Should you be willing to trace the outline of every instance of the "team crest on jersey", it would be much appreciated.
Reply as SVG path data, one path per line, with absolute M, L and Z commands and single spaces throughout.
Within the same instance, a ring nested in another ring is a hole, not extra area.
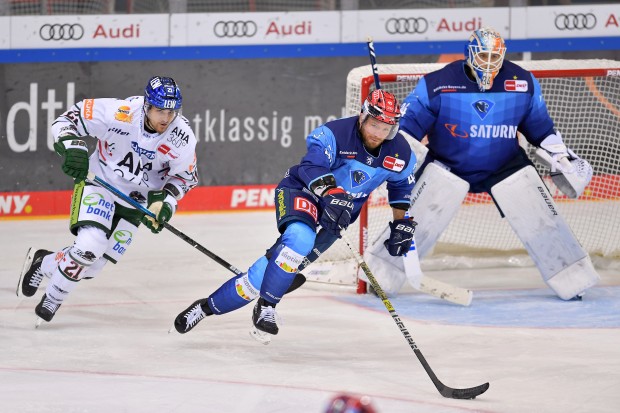
M 368 165 L 372 165 L 373 161 L 373 158 L 371 156 L 367 156 L 366 160 L 366 164 Z
M 479 100 L 473 103 L 472 105 L 476 113 L 477 113 L 481 120 L 483 120 L 488 114 L 491 110 L 495 104 L 488 100 L 486 100 L 482 99 L 484 100 Z
M 528 90 L 528 82 L 525 80 L 505 80 L 504 83 L 504 88 L 506 91 L 527 92 Z
M 383 161 L 383 167 L 387 169 L 392 171 L 399 172 L 403 170 L 405 166 L 405 161 L 394 157 L 388 156 L 386 156 Z
M 130 107 L 128 106 L 120 106 L 115 114 L 115 119 L 122 122 L 131 123 L 132 119 L 132 116 L 130 112 Z
M 369 174 L 364 171 L 360 170 L 355 170 L 350 172 L 351 182 L 352 188 L 354 188 L 362 185 L 367 182 L 370 178 Z

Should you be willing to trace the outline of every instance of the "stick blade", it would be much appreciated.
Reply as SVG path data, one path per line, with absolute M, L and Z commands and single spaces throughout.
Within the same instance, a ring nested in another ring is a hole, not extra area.
M 489 387 L 489 383 L 488 382 L 481 385 L 475 387 L 463 389 L 456 389 L 445 386 L 440 390 L 441 395 L 447 398 L 460 399 L 473 399 L 487 391 Z

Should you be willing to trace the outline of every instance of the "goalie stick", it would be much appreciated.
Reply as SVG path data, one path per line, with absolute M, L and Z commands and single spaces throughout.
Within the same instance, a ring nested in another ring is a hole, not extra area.
M 478 386 L 462 389 L 457 389 L 446 386 L 439 380 L 419 349 L 386 295 L 380 286 L 366 263 L 360 254 L 352 245 L 346 234 L 341 233 L 342 237 L 367 277 L 374 289 L 412 349 L 428 375 L 441 395 L 447 398 L 460 399 L 473 399 L 486 391 L 490 387 L 488 382 Z
M 472 299 L 474 293 L 470 290 L 452 285 L 432 278 L 425 275 L 421 272 L 417 251 L 415 248 L 407 253 L 406 257 L 403 257 L 406 275 L 412 286 L 419 291 L 432 296 L 457 304 L 465 306 L 470 306 Z M 376 89 L 381 89 L 376 57 L 373 39 L 369 36 L 367 40 L 368 51 Z M 411 137 L 412 140 L 416 139 Z
M 165 228 L 213 260 L 233 273 L 237 275 L 244 274 L 240 270 L 203 246 L 167 222 L 162 223 Z M 97 176 L 93 172 L 89 172 L 87 176 L 88 180 L 102 187 L 131 205 L 136 209 L 152 218 L 156 218 L 155 214 L 138 202 L 107 182 Z M 305 283 L 306 279 L 303 274 L 298 273 L 292 284 L 285 293 L 290 293 Z

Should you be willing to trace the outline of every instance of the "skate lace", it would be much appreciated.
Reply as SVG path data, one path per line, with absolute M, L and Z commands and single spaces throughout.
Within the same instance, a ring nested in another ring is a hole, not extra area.
M 41 271 L 41 267 L 39 267 L 32 275 L 32 276 L 29 281 L 29 285 L 34 287 L 38 287 L 41 283 L 44 275 L 42 269 Z
M 277 313 L 274 307 L 268 306 L 261 306 L 261 313 L 259 317 L 259 321 L 262 319 L 266 321 L 267 322 L 272 323 L 280 326 L 283 320 Z
M 206 315 L 202 309 L 200 304 L 195 305 L 191 310 L 189 310 L 185 316 L 186 320 L 186 331 L 190 328 L 192 327 L 206 316 Z
M 51 300 L 45 299 L 42 305 L 42 307 L 46 309 L 52 313 L 56 313 L 55 312 L 59 306 L 59 304 L 55 303 L 54 304 Z

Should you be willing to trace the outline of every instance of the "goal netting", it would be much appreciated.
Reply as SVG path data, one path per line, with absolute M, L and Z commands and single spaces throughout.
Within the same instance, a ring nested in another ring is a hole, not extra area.
M 515 63 L 533 72 L 540 82 L 549 112 L 568 147 L 590 162 L 594 170 L 594 177 L 582 196 L 576 200 L 567 199 L 552 182 L 546 169 L 536 162 L 536 166 L 557 202 L 560 212 L 598 267 L 617 266 L 620 258 L 620 111 L 620 62 L 605 60 L 549 60 L 545 61 L 524 61 Z M 501 218 L 488 194 L 469 194 L 455 217 L 430 254 L 422 260 L 422 269 L 468 268 L 498 266 L 526 266 L 533 265 L 521 243 L 505 220 Z M 316 262 L 303 272 L 309 280 L 358 286 L 358 292 L 365 292 L 365 285 L 357 281 L 358 268 L 346 244 L 341 239 Z M 359 248 L 363 251 L 385 228 L 393 216 L 387 202 L 385 188 L 379 188 L 370 197 L 365 214 L 347 230 L 348 238 L 359 240 Z M 387 64 L 378 66 L 382 88 L 391 92 L 401 101 L 409 94 L 423 75 L 445 66 L 444 64 Z M 347 78 L 346 101 L 347 112 L 352 115 L 358 113 L 362 99 L 375 87 L 370 65 L 352 69 Z M 522 138 L 521 143 L 533 159 L 533 148 Z

